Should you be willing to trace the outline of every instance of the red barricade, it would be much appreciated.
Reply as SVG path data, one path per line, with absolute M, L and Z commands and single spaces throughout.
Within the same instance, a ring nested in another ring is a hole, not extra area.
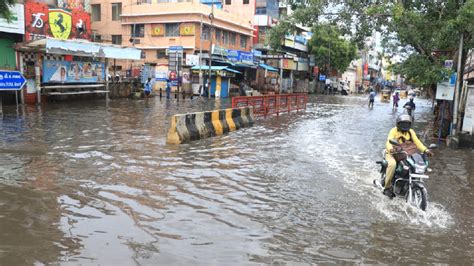
M 265 116 L 274 114 L 279 115 L 279 113 L 290 112 L 294 110 L 298 111 L 301 110 L 306 109 L 306 105 L 308 100 L 308 95 L 304 93 L 298 93 L 296 94 L 279 94 L 273 95 L 251 96 L 238 96 L 232 98 L 232 108 L 252 106 L 254 111 L 254 116 Z

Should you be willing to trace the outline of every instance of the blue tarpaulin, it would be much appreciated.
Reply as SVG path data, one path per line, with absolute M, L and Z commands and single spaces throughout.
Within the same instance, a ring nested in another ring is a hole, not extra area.
M 260 67 L 267 70 L 268 71 L 274 72 L 278 72 L 278 69 L 272 67 L 268 65 L 261 63 L 260 65 L 259 63 L 259 67 Z

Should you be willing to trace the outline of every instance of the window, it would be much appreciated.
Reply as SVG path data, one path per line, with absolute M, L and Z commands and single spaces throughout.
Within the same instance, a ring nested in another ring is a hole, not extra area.
M 266 14 L 266 7 L 257 7 L 256 10 L 256 14 Z
M 162 59 L 167 58 L 166 54 L 166 50 L 157 50 L 157 51 L 156 55 L 157 59 Z
M 222 31 L 219 29 L 215 29 L 215 38 L 217 43 L 221 42 L 222 41 L 221 37 L 222 39 Z
M 229 36 L 229 32 L 227 31 L 223 31 L 222 34 L 223 32 L 222 36 L 222 40 L 223 44 L 229 44 L 230 39 Z
M 115 21 L 122 19 L 120 17 L 120 16 L 122 12 L 122 3 L 112 3 L 112 20 Z
M 120 35 L 112 35 L 112 44 L 121 45 L 122 43 L 122 36 Z
M 242 48 L 246 48 L 247 46 L 248 37 L 243 35 L 241 35 L 240 38 L 240 45 Z
M 179 35 L 179 23 L 169 23 L 164 25 L 166 25 L 166 31 L 165 36 L 172 37 L 180 36 Z
M 101 35 L 94 34 L 92 39 L 94 43 L 95 42 L 101 42 Z
M 141 59 L 146 59 L 146 51 L 145 50 L 141 50 Z
M 249 4 L 249 0 L 243 0 L 243 4 Z
M 231 0 L 225 0 L 225 4 L 227 5 L 231 5 Z
M 210 40 L 210 27 L 206 25 L 203 25 L 202 34 L 202 39 L 205 40 Z
M 94 4 L 90 6 L 92 7 L 91 14 L 91 18 L 92 22 L 100 21 L 101 19 L 101 5 L 99 4 Z
M 236 33 L 232 32 L 230 34 L 230 44 L 232 45 L 236 45 Z
M 145 32 L 144 28 L 144 24 L 133 24 L 135 25 L 131 25 L 131 37 L 133 38 L 140 37 L 144 37 L 144 32 Z

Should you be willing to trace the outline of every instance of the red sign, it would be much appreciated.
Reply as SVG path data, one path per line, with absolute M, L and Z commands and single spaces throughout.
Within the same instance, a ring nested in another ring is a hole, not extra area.
M 368 75 L 368 65 L 366 62 L 364 65 L 364 76 Z
M 177 79 L 177 75 L 176 71 L 170 71 L 169 78 L 171 80 L 176 80 Z
M 25 40 L 28 41 L 53 37 L 59 39 L 91 39 L 91 25 L 90 14 L 78 8 L 74 8 L 70 12 L 62 9 L 50 8 L 45 4 L 40 2 L 27 2 L 25 5 Z

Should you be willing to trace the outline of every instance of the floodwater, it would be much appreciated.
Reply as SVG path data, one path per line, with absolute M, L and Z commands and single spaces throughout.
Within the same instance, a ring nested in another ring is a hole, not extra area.
M 230 103 L 195 99 L 177 102 L 153 99 L 148 102 L 127 100 L 58 103 L 20 109 L 4 106 L 4 116 L 0 123 L 0 265 L 62 264 L 67 265 L 217 265 L 348 263 L 433 263 L 474 264 L 474 188 L 473 150 L 451 150 L 441 147 L 431 161 L 433 171 L 427 184 L 430 200 L 427 213 L 411 208 L 401 199 L 387 200 L 371 183 L 378 175 L 378 169 L 374 161 L 379 159 L 388 131 L 393 125 L 397 114 L 387 104 L 376 102 L 374 110 L 368 110 L 364 97 L 322 96 L 311 96 L 306 112 L 258 120 L 254 126 L 225 135 L 182 145 L 166 145 L 165 140 L 171 114 L 228 107 Z M 416 126 L 420 132 L 431 118 L 429 101 L 417 99 Z

